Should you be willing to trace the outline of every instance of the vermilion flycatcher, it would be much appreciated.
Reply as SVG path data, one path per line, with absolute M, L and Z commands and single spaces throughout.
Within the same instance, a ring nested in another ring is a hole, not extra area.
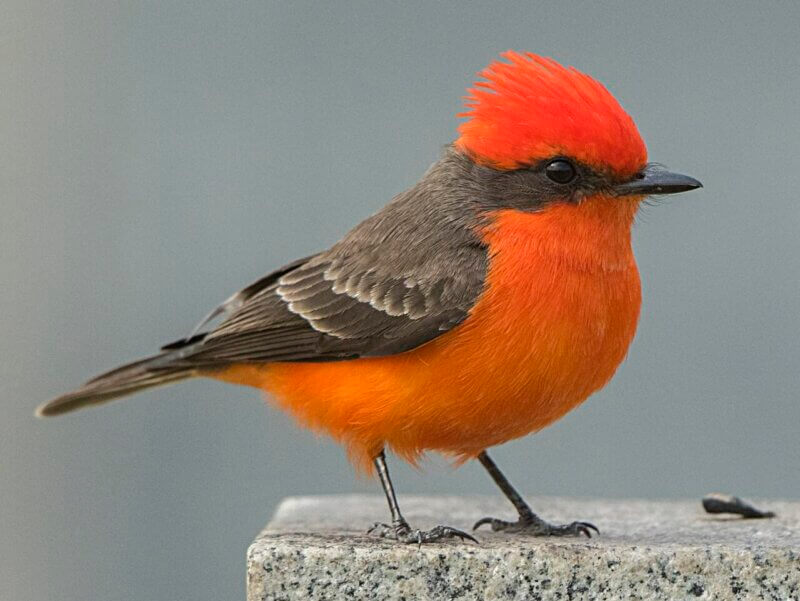
M 646 148 L 632 119 L 601 84 L 573 68 L 565 68 L 550 59 L 510 51 L 480 74 L 483 79 L 472 87 L 458 138 L 417 184 L 361 223 L 330 249 L 282 267 L 231 296 L 190 337 L 165 346 L 159 354 L 110 371 L 39 408 L 38 415 L 55 415 L 189 377 L 202 376 L 260 388 L 305 425 L 343 442 L 356 466 L 377 471 L 390 505 L 392 524 L 376 524 L 371 531 L 406 542 L 427 542 L 454 536 L 472 539 L 471 535 L 443 525 L 428 531 L 412 530 L 400 512 L 386 466 L 385 447 L 413 463 L 424 451 L 438 451 L 462 461 L 477 457 L 520 513 L 514 523 L 486 517 L 475 524 L 539 535 L 576 535 L 598 529 L 585 521 L 552 526 L 532 511 L 488 456 L 487 448 L 541 429 L 564 415 L 609 381 L 626 354 L 636 328 L 641 299 L 640 282 L 631 246 L 631 227 L 639 204 L 647 195 L 683 192 L 702 186 L 696 179 L 648 166 Z M 203 332 L 211 317 L 226 316 L 217 327 Z

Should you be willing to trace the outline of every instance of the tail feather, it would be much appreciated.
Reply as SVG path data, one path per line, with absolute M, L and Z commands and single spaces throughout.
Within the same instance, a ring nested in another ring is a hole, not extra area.
M 138 392 L 145 389 L 170 384 L 193 376 L 197 373 L 193 368 L 178 363 L 170 365 L 170 352 L 163 353 L 116 368 L 92 379 L 76 390 L 56 398 L 40 406 L 35 413 L 38 417 L 54 416 L 92 405 L 100 404 Z

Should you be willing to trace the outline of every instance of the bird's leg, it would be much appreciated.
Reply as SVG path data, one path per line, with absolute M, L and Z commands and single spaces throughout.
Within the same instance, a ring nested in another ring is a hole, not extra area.
M 419 544 L 438 541 L 444 539 L 456 537 L 465 540 L 477 541 L 474 537 L 464 532 L 448 526 L 438 526 L 426 531 L 411 528 L 401 513 L 389 474 L 384 452 L 383 451 L 373 460 L 387 499 L 392 519 L 392 524 L 376 523 L 369 529 L 368 533 L 406 543 L 415 543 Z
M 577 536 L 584 534 L 591 539 L 591 530 L 599 533 L 598 529 L 592 524 L 587 522 L 573 522 L 569 524 L 561 525 L 550 524 L 535 514 L 485 451 L 476 456 L 495 482 L 518 511 L 519 517 L 517 521 L 511 522 L 489 517 L 482 518 L 473 525 L 474 530 L 485 524 L 489 524 L 493 531 L 519 532 L 535 536 Z

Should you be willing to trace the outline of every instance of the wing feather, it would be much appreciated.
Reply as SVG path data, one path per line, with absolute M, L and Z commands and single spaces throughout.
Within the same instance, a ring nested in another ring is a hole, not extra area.
M 323 361 L 387 355 L 408 351 L 433 339 L 463 322 L 483 291 L 488 260 L 486 248 L 478 234 L 478 210 L 464 208 L 474 202 L 474 188 L 467 184 L 472 165 L 450 155 L 450 159 L 438 162 L 421 182 L 359 225 L 328 251 L 295 262 L 273 273 L 233 296 L 215 312 L 227 315 L 219 325 L 201 338 L 188 340 L 182 359 L 193 366 L 216 368 L 232 362 Z

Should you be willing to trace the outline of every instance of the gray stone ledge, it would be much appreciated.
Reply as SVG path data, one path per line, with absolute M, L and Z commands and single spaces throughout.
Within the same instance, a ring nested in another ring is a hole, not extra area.
M 530 497 L 533 508 L 550 521 L 587 520 L 599 526 L 602 535 L 591 539 L 545 539 L 479 531 L 480 546 L 467 542 L 447 542 L 420 547 L 367 537 L 364 529 L 375 521 L 386 521 L 387 511 L 383 497 L 355 495 L 288 498 L 282 502 L 271 522 L 248 549 L 248 600 L 410 600 L 441 599 L 465 600 L 692 599 L 771 599 L 783 601 L 800 599 L 800 502 L 760 501 L 757 506 L 775 511 L 779 517 L 766 520 L 744 520 L 734 517 L 708 516 L 697 501 L 587 500 Z M 480 516 L 514 517 L 509 503 L 498 497 L 400 497 L 401 506 L 412 527 L 428 528 L 441 523 L 467 530 Z

